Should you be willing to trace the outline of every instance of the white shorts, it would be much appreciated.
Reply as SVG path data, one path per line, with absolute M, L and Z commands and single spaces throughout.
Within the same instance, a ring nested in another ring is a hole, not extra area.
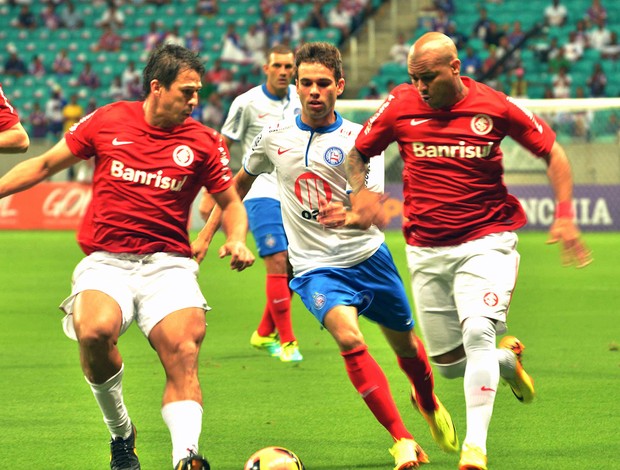
M 80 261 L 73 273 L 71 295 L 59 306 L 66 314 L 63 320 L 63 328 L 66 335 L 73 339 L 77 339 L 74 329 L 72 316 L 76 294 L 86 290 L 95 290 L 103 292 L 113 298 L 121 308 L 122 316 L 121 335 L 135 319 L 142 333 L 148 337 L 152 328 L 167 315 L 181 309 L 195 307 L 209 310 L 207 302 L 200 290 L 197 280 L 199 267 L 196 261 L 186 257 L 165 253 L 157 253 L 145 255 L 136 255 L 101 252 L 95 252 Z
M 416 307 L 417 319 L 422 331 L 429 356 L 437 356 L 451 351 L 463 344 L 461 326 L 464 320 L 471 316 L 481 316 L 497 320 L 496 329 L 498 335 L 506 331 L 507 313 L 517 277 L 520 256 L 516 249 L 518 238 L 514 232 L 501 232 L 455 246 L 437 247 L 418 247 L 407 245 L 406 250 L 413 296 Z

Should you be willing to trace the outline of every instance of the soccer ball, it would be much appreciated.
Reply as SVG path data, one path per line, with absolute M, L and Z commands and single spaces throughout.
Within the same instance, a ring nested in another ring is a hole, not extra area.
M 245 465 L 244 470 L 305 470 L 305 467 L 299 458 L 290 450 L 280 447 L 267 447 L 258 451 L 251 456 Z

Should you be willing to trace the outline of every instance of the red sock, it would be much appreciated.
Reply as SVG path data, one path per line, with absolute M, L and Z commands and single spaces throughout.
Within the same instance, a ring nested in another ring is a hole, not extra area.
M 388 431 L 395 440 L 405 438 L 409 439 L 413 438 L 405 426 L 391 394 L 387 378 L 378 364 L 370 354 L 365 345 L 355 349 L 341 353 L 344 359 L 347 372 L 351 381 L 375 417 Z
M 296 340 L 295 336 L 293 332 L 291 317 L 291 296 L 288 284 L 288 275 L 284 274 L 267 274 L 266 293 L 267 291 L 267 301 L 270 307 L 271 316 L 280 337 L 280 341 L 282 344 Z
M 408 377 L 415 390 L 416 399 L 422 408 L 427 411 L 432 411 L 437 409 L 437 405 L 434 394 L 434 380 L 432 370 L 425 351 L 424 345 L 420 339 L 416 336 L 416 341 L 418 353 L 417 357 L 413 358 L 408 358 L 397 356 L 398 362 L 401 368 Z
M 260 336 L 268 336 L 275 331 L 275 327 L 269 307 L 269 303 L 267 302 L 260 322 L 257 328 L 257 331 Z

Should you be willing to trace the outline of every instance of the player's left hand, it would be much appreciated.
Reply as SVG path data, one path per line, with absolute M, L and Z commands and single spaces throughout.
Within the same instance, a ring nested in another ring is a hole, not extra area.
M 234 270 L 241 271 L 248 267 L 252 266 L 255 260 L 254 256 L 244 243 L 239 241 L 234 241 L 230 242 L 226 242 L 219 250 L 219 257 L 223 258 L 227 256 L 231 256 L 230 267 Z
M 593 262 L 592 253 L 581 239 L 581 235 L 579 230 L 571 217 L 557 217 L 551 227 L 547 243 L 550 244 L 561 242 L 561 258 L 563 266 L 570 266 L 574 265 L 578 268 L 582 268 Z

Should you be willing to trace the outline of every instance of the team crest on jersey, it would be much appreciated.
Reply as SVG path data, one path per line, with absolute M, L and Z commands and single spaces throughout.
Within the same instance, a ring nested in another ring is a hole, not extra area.
M 173 154 L 173 159 L 176 164 L 182 167 L 186 167 L 190 165 L 194 160 L 194 154 L 192 150 L 189 146 L 184 145 L 180 145 L 174 149 Z
M 492 118 L 485 114 L 477 114 L 472 118 L 471 123 L 471 127 L 472 131 L 478 135 L 485 135 L 489 133 L 493 128 L 493 122 Z
M 313 293 L 313 298 L 314 306 L 317 310 L 321 310 L 325 305 L 326 301 L 326 299 L 325 295 L 317 292 Z
M 494 307 L 498 305 L 499 301 L 499 299 L 498 295 L 492 292 L 488 292 L 483 296 L 483 301 L 486 305 L 490 307 Z
M 338 166 L 343 162 L 344 158 L 344 153 L 342 149 L 337 147 L 331 147 L 324 153 L 324 159 L 327 164 L 331 166 Z

